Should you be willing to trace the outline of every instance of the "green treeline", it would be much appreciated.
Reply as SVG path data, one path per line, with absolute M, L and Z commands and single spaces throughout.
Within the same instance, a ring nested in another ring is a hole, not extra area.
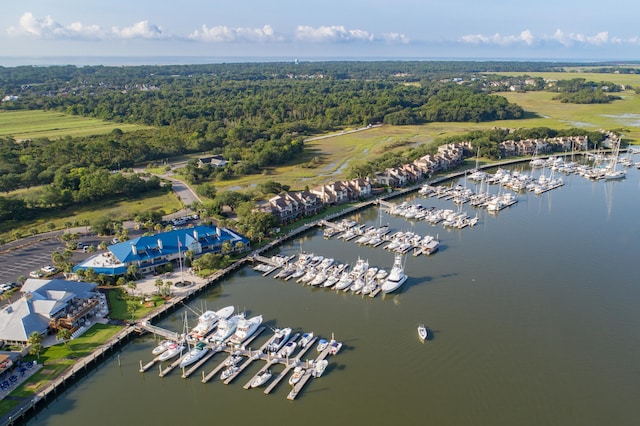
M 51 210 L 76 204 L 86 204 L 99 201 L 106 202 L 115 197 L 126 196 L 138 196 L 145 193 L 170 190 L 170 185 L 162 186 L 159 178 L 154 176 L 145 177 L 135 174 L 113 173 L 106 169 L 93 167 L 75 167 L 68 165 L 57 170 L 52 183 L 21 198 L 10 198 L 0 197 L 0 220 L 4 229 L 12 220 L 23 220 L 37 217 L 41 211 Z
M 434 121 L 481 121 L 522 117 L 522 109 L 499 96 L 488 94 L 475 85 L 454 83 L 448 76 L 485 69 L 521 69 L 525 64 L 398 62 L 367 63 L 353 62 L 296 64 L 282 63 L 120 67 L 34 67 L 0 68 L 0 88 L 7 94 L 18 96 L 18 100 L 2 103 L 2 108 L 50 110 L 120 122 L 131 122 L 154 126 L 149 130 L 56 140 L 40 139 L 16 143 L 11 139 L 0 142 L 0 191 L 50 183 L 59 168 L 66 164 L 81 167 L 97 166 L 113 170 L 188 153 L 205 152 L 222 155 L 229 163 L 223 169 L 189 167 L 187 176 L 193 183 L 263 172 L 264 168 L 299 160 L 304 149 L 303 137 L 351 126 L 363 126 L 371 123 L 412 124 Z M 529 65 L 535 68 L 550 68 L 549 64 Z
M 619 96 L 609 95 L 608 92 L 619 92 L 622 90 L 620 86 L 614 83 L 602 81 L 598 83 L 586 80 L 582 78 L 576 78 L 574 79 L 557 81 L 552 90 L 560 93 L 552 99 L 559 100 L 563 103 L 590 104 L 595 103 L 608 103 L 614 100 L 622 99 Z

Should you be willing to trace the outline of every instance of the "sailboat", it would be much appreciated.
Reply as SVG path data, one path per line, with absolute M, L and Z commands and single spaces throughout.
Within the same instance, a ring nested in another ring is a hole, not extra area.
M 621 140 L 622 134 L 615 143 L 614 150 L 610 164 L 607 167 L 604 173 L 604 178 L 607 180 L 614 180 L 621 179 L 626 177 L 626 170 L 618 170 L 616 169 L 618 162 L 619 151 Z

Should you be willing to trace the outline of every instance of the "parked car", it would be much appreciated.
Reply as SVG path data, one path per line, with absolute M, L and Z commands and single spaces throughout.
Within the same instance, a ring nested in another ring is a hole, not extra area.
M 34 270 L 29 273 L 29 276 L 32 278 L 41 278 L 45 275 L 44 274 L 41 270 Z
M 111 240 L 112 245 L 113 244 L 118 244 L 120 242 L 119 238 L 115 237 Z
M 57 269 L 54 267 L 50 265 L 47 265 L 43 267 L 42 266 L 41 271 L 48 275 L 57 272 Z

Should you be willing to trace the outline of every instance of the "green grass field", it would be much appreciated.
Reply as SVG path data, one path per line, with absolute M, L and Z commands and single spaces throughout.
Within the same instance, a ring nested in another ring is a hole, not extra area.
M 88 355 L 99 346 L 119 332 L 122 326 L 106 325 L 96 323 L 81 336 L 69 341 L 67 345 L 59 344 L 43 349 L 38 359 L 35 355 L 28 355 L 25 360 L 29 361 L 38 360 L 39 364 L 44 364 L 40 370 L 34 374 L 12 392 L 11 396 L 15 398 L 31 398 L 33 394 L 41 389 L 72 365 L 77 359 Z M 0 402 L 0 416 L 6 414 L 20 402 L 15 399 L 5 399 Z
M 65 229 L 65 222 L 76 222 L 80 224 L 85 220 L 91 222 L 100 217 L 107 216 L 111 217 L 115 220 L 133 219 L 136 215 L 143 212 L 163 210 L 167 214 L 180 210 L 182 205 L 174 193 L 149 194 L 146 198 L 110 200 L 108 205 L 101 202 L 83 206 L 76 206 L 66 209 L 57 211 L 49 215 L 44 216 L 36 221 L 0 224 L 0 239 L 7 241 L 15 240 L 15 233 L 19 232 L 22 236 L 30 235 L 32 229 L 36 229 L 38 234 L 49 230 L 46 224 L 54 223 L 56 229 Z
M 109 133 L 117 128 L 125 132 L 146 128 L 146 126 L 131 124 L 108 122 L 103 120 L 70 115 L 53 111 L 0 111 L 0 137 L 10 136 L 19 140 L 41 138 L 57 139 L 67 136 L 85 136 Z

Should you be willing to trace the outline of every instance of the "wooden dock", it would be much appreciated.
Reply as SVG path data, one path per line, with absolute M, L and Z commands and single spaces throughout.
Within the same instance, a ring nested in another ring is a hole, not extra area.
M 140 360 L 140 367 L 139 372 L 143 373 L 150 369 L 155 363 L 159 361 L 159 355 L 152 360 L 146 364 L 142 365 L 142 360 Z
M 279 383 L 284 377 L 286 377 L 291 369 L 299 365 L 300 365 L 300 358 L 312 347 L 313 347 L 318 337 L 314 337 L 310 343 L 304 348 L 299 352 L 295 359 L 291 360 L 286 360 L 285 364 L 285 368 L 269 385 L 264 391 L 265 394 L 269 394 Z M 327 350 L 329 349 L 327 346 Z
M 192 367 L 187 370 L 183 370 L 182 378 L 187 378 L 203 365 L 206 362 L 219 352 L 223 351 L 224 347 L 221 345 L 217 345 L 209 348 L 209 352 L 196 362 Z
M 156 335 L 162 336 L 166 339 L 176 341 L 180 341 L 181 337 L 179 333 L 168 330 L 151 324 L 147 321 L 143 321 L 135 326 L 138 330 L 142 331 L 142 330 L 150 332 Z
M 166 376 L 169 373 L 174 369 L 179 366 L 182 356 L 179 356 L 177 360 L 170 364 L 169 366 L 164 369 L 161 368 L 161 365 L 160 367 L 160 371 L 159 376 L 162 377 Z
M 308 381 L 312 376 L 308 367 L 303 376 L 298 383 L 294 385 L 292 390 L 288 393 L 287 399 L 294 400 L 299 394 Z M 318 355 L 314 362 L 318 363 L 317 362 L 325 359 L 328 355 L 331 349 L 331 345 L 327 345 L 324 351 Z

